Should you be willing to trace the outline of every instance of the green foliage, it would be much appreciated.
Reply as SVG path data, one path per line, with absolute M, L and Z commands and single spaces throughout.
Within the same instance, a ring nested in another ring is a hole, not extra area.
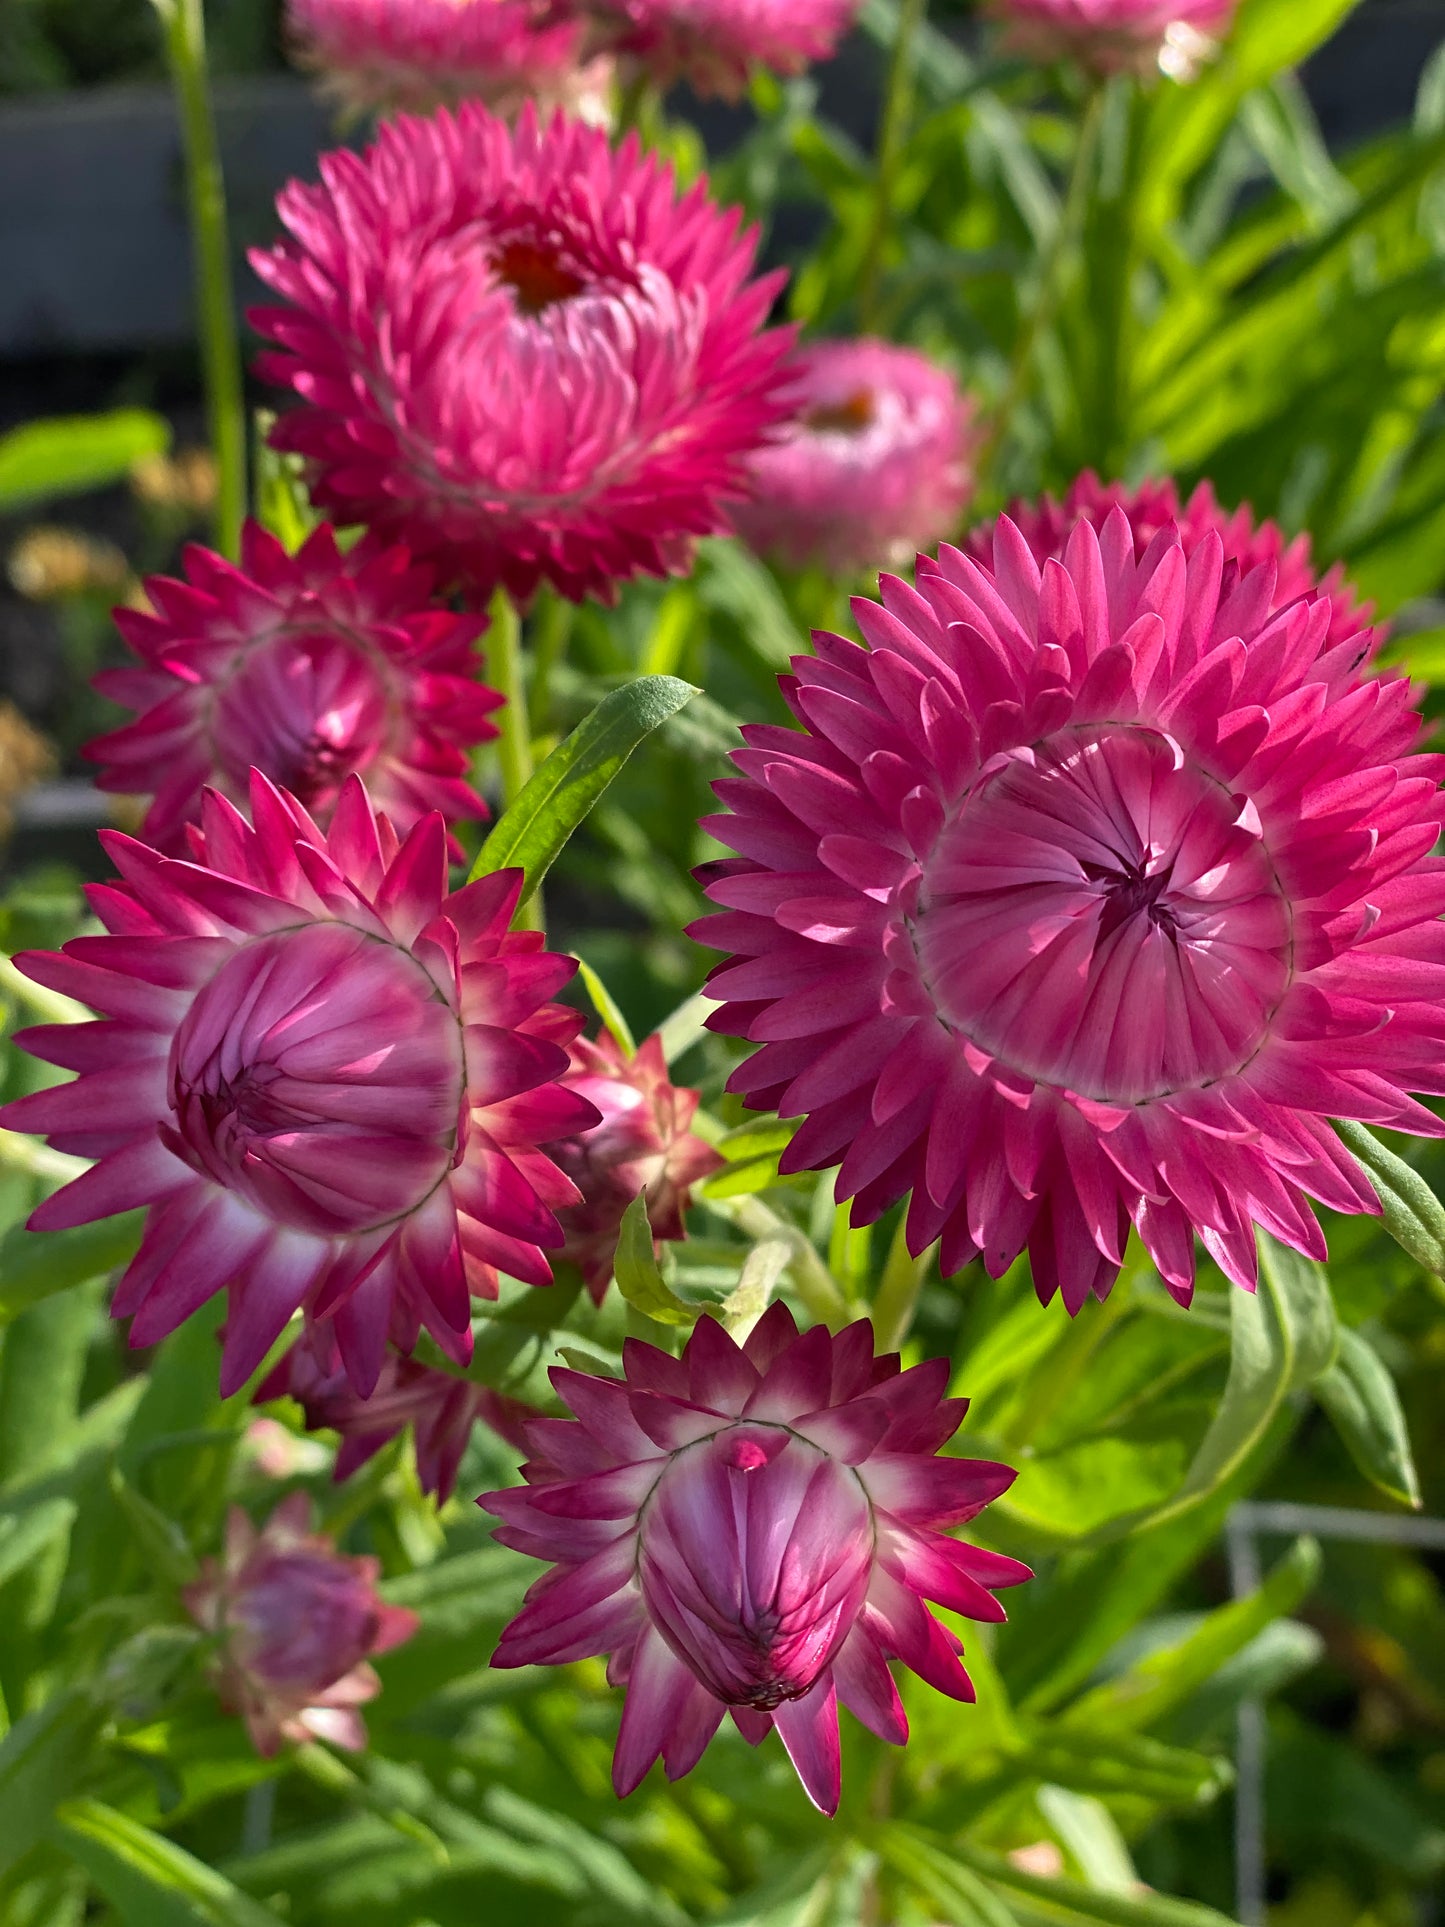
M 93 490 L 124 479 L 134 464 L 145 457 L 165 453 L 170 441 L 170 428 L 162 417 L 140 409 L 119 409 L 105 415 L 58 418 L 28 423 L 0 437 L 0 513 L 12 513 L 53 499 Z

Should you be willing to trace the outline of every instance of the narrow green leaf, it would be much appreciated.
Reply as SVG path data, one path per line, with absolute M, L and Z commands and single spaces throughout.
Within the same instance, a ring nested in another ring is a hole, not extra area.
M 319 518 L 312 505 L 306 485 L 303 460 L 299 456 L 283 453 L 270 446 L 269 435 L 276 418 L 272 410 L 257 410 L 254 421 L 253 459 L 257 519 L 293 555 L 318 525 Z
M 170 429 L 163 417 L 142 409 L 119 409 L 106 414 L 52 418 L 28 423 L 0 437 L 0 511 L 10 513 L 46 500 L 101 488 L 123 479 L 135 463 L 148 456 L 165 453 L 170 444 Z
M 1337 1121 L 1334 1128 L 1345 1145 L 1363 1165 L 1381 1202 L 1384 1227 L 1398 1244 L 1430 1273 L 1445 1278 L 1445 1208 L 1422 1177 L 1411 1166 L 1381 1143 L 1367 1127 L 1354 1121 Z
M 51 1498 L 40 1502 L 28 1509 L 11 1514 L 0 1514 L 0 1586 L 20 1571 L 49 1544 L 67 1530 L 75 1518 L 77 1507 L 74 1501 L 66 1498 Z
M 1357 1330 L 1341 1329 L 1338 1361 L 1316 1381 L 1316 1393 L 1360 1471 L 1376 1486 L 1398 1502 L 1418 1510 L 1423 1503 L 1403 1408 L 1392 1375 L 1373 1347 Z
M 0 1877 L 40 1843 L 58 1801 L 75 1791 L 82 1780 L 102 1718 L 101 1708 L 86 1694 L 76 1691 L 57 1696 L 15 1724 L 0 1743 Z
M 125 1814 L 93 1798 L 70 1800 L 55 1811 L 55 1839 L 80 1863 L 128 1927 L 281 1927 L 278 1916 L 184 1849 Z
M 1110 1811 L 1099 1799 L 1053 1785 L 1041 1786 L 1037 1798 L 1040 1811 L 1063 1850 L 1078 1867 L 1089 1887 L 1107 1893 L 1131 1893 L 1139 1880 L 1123 1834 Z
M 635 1039 L 627 1020 L 600 977 L 585 960 L 579 960 L 579 973 L 595 1011 L 626 1057 L 634 1056 L 637 1048 Z
M 949 1849 L 959 1862 L 1006 1891 L 1043 1902 L 1062 1927 L 1147 1927 L 1236 1927 L 1233 1922 L 1210 1907 L 1155 1894 L 1127 1895 L 1100 1893 L 1071 1881 L 1030 1874 L 1007 1858 L 955 1841 Z
M 472 880 L 503 868 L 520 867 L 524 873 L 522 901 L 529 899 L 568 840 L 645 737 L 684 706 L 697 692 L 694 686 L 668 675 L 639 678 L 604 697 L 542 764 L 490 832 L 472 870 Z
M 721 1319 L 731 1333 L 740 1327 L 750 1327 L 766 1311 L 773 1293 L 792 1258 L 792 1248 L 785 1240 L 768 1238 L 754 1246 L 745 1259 L 738 1284 L 718 1308 Z
M 657 1323 L 676 1326 L 692 1326 L 697 1314 L 676 1295 L 667 1284 L 657 1263 L 644 1194 L 639 1194 L 628 1207 L 622 1219 L 615 1261 L 615 1277 L 623 1299 Z
M 110 1492 L 147 1569 L 175 1588 L 188 1584 L 196 1575 L 197 1562 L 181 1528 L 145 1496 L 124 1476 L 118 1465 L 112 1465 L 109 1475 Z
M 138 1246 L 144 1213 L 133 1212 L 61 1232 L 29 1232 L 21 1226 L 12 1227 L 0 1244 L 0 1327 L 34 1303 L 111 1271 L 130 1260 Z
M 953 1927 L 1017 1927 L 1015 1916 L 978 1874 L 941 1844 L 911 1825 L 895 1824 L 878 1828 L 871 1840 L 884 1863 Z

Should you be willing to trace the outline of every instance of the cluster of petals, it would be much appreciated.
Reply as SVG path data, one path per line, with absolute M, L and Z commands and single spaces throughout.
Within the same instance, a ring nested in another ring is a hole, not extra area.
M 250 823 L 221 795 L 206 792 L 193 862 L 168 858 L 118 833 L 103 838 L 122 880 L 90 888 L 91 904 L 108 933 L 16 959 L 27 975 L 100 1011 L 100 1022 L 40 1026 L 21 1035 L 27 1050 L 79 1076 L 7 1106 L 6 1127 L 49 1134 L 56 1148 L 96 1162 L 35 1210 L 33 1229 L 65 1228 L 135 1207 L 149 1207 L 141 1247 L 115 1290 L 113 1315 L 132 1318 L 131 1344 L 152 1345 L 223 1288 L 228 1296 L 221 1380 L 226 1395 L 242 1386 L 296 1312 L 327 1324 L 349 1378 L 363 1396 L 375 1389 L 388 1343 L 408 1353 L 423 1326 L 458 1363 L 471 1357 L 471 1297 L 496 1297 L 499 1270 L 530 1285 L 552 1281 L 543 1248 L 562 1241 L 553 1208 L 576 1200 L 573 1185 L 537 1147 L 595 1122 L 592 1106 L 560 1085 L 580 1018 L 550 1000 L 574 972 L 573 960 L 547 953 L 541 933 L 510 931 L 521 873 L 503 870 L 449 893 L 445 828 L 438 813 L 423 818 L 402 844 L 352 777 L 324 834 L 287 794 L 253 776 Z
M 738 98 L 754 69 L 762 68 L 784 76 L 794 76 L 813 63 L 831 56 L 859 10 L 859 0 L 597 0 L 594 11 L 603 23 L 608 45 L 636 60 L 664 88 L 684 78 L 698 94 Z
M 482 1385 L 389 1351 L 372 1392 L 363 1398 L 352 1384 L 324 1325 L 297 1342 L 264 1379 L 253 1397 L 257 1405 L 289 1396 L 302 1406 L 308 1431 L 329 1430 L 340 1436 L 333 1472 L 337 1482 L 346 1479 L 409 1426 L 412 1432 L 418 1483 L 443 1504 L 453 1493 L 461 1463 L 476 1424 L 483 1422 L 519 1448 L 523 1444 L 520 1423 L 531 1409 Z
M 1027 57 L 1043 61 L 1071 59 L 1098 72 L 1147 71 L 1157 67 L 1179 79 L 1188 78 L 1211 44 L 1228 33 L 1238 0 L 990 0 L 990 10 L 1005 23 L 1009 45 Z
M 527 99 L 580 108 L 603 101 L 610 74 L 607 61 L 584 59 L 585 24 L 544 0 L 287 0 L 286 27 L 298 61 L 321 75 L 325 89 L 352 110 L 423 110 L 476 98 L 501 113 L 515 113 Z
M 655 1243 L 685 1239 L 684 1213 L 691 1186 L 721 1166 L 723 1158 L 689 1128 L 698 1107 L 699 1092 L 670 1084 L 660 1038 L 654 1033 L 629 1057 L 605 1031 L 597 1040 L 578 1039 L 572 1046 L 571 1067 L 564 1085 L 594 1106 L 602 1121 L 585 1133 L 549 1147 L 549 1154 L 576 1185 L 581 1201 L 558 1212 L 567 1240 L 557 1255 L 578 1267 L 592 1296 L 600 1303 L 612 1278 L 619 1229 L 626 1208 L 644 1193 Z
M 928 1612 L 926 1600 L 986 1622 L 1005 1618 L 992 1590 L 1026 1580 L 1028 1568 L 941 1531 L 969 1520 L 1013 1481 L 1008 1467 L 936 1454 L 962 1421 L 967 1401 L 947 1399 L 948 1362 L 937 1359 L 902 1372 L 897 1354 L 875 1357 L 872 1325 L 863 1320 L 835 1336 L 817 1326 L 800 1335 L 787 1308 L 775 1303 L 740 1347 L 710 1316 L 697 1323 L 680 1359 L 629 1339 L 622 1381 L 557 1369 L 552 1383 L 576 1418 L 531 1420 L 524 1487 L 487 1494 L 478 1502 L 504 1522 L 494 1536 L 515 1549 L 554 1563 L 504 1634 L 492 1664 L 509 1668 L 611 1654 L 609 1677 L 628 1690 L 614 1762 L 614 1785 L 626 1796 L 660 1755 L 670 1779 L 692 1770 L 727 1712 L 752 1745 L 776 1727 L 810 1797 L 825 1813 L 837 1809 L 840 1782 L 839 1700 L 884 1741 L 903 1743 L 909 1728 L 888 1663 L 895 1658 L 953 1699 L 974 1699 L 958 1639 Z
M 284 1500 L 259 1532 L 239 1507 L 229 1514 L 222 1558 L 205 1560 L 197 1579 L 183 1591 L 183 1602 L 196 1623 L 217 1639 L 216 1684 L 224 1706 L 243 1717 L 257 1752 L 269 1759 L 286 1740 L 299 1744 L 318 1738 L 354 1752 L 364 1749 L 368 1734 L 358 1708 L 375 1697 L 381 1685 L 369 1659 L 410 1639 L 420 1622 L 412 1611 L 387 1605 L 377 1594 L 378 1560 L 341 1554 L 327 1538 L 311 1530 L 310 1499 L 300 1491 Z
M 168 854 L 183 854 L 207 785 L 244 804 L 253 767 L 293 795 L 322 824 L 329 818 L 348 776 L 361 775 L 373 800 L 403 836 L 432 809 L 452 821 L 486 816 L 486 806 L 466 778 L 469 748 L 497 733 L 487 718 L 503 699 L 476 679 L 474 642 L 486 623 L 430 604 L 433 572 L 413 564 L 406 550 L 363 542 L 343 556 L 328 525 L 319 526 L 294 557 L 256 523 L 245 525 L 240 567 L 197 545 L 185 552 L 186 580 L 155 576 L 144 584 L 151 612 L 117 609 L 115 621 L 139 662 L 98 675 L 96 688 L 135 713 L 134 720 L 89 744 L 85 753 L 103 766 L 96 783 L 103 789 L 153 797 L 142 828 L 144 839 Z
M 901 568 L 921 548 L 933 546 L 955 527 L 971 493 L 972 406 L 946 371 L 915 351 L 867 337 L 807 343 L 796 351 L 791 361 L 793 418 L 780 438 L 757 451 L 750 463 L 751 496 L 734 510 L 734 524 L 751 546 L 796 568 L 814 564 L 843 575 L 882 565 Z
M 274 445 L 307 458 L 314 498 L 342 523 L 364 523 L 434 563 L 446 583 L 481 599 L 500 584 L 524 599 L 545 579 L 566 597 L 611 596 L 620 579 L 684 567 L 695 538 L 725 529 L 726 502 L 742 493 L 744 461 L 784 412 L 778 392 L 790 331 L 764 327 L 780 277 L 749 279 L 757 235 L 709 199 L 705 181 L 679 195 L 670 169 L 630 137 L 614 150 L 603 131 L 559 116 L 542 123 L 528 106 L 514 128 L 470 103 L 456 112 L 387 122 L 367 152 L 324 156 L 319 187 L 291 183 L 277 203 L 291 238 L 253 258 L 258 275 L 289 305 L 256 310 L 254 325 L 277 346 L 258 365 L 301 399 L 273 430 Z
M 1277 611 L 1304 598 L 1323 598 L 1331 606 L 1327 640 L 1331 646 L 1358 635 L 1375 645 L 1381 632 L 1370 628 L 1374 606 L 1361 603 L 1338 562 L 1320 579 L 1314 568 L 1310 535 L 1303 531 L 1291 539 L 1273 519 L 1256 520 L 1249 503 L 1228 511 L 1220 504 L 1211 481 L 1202 479 L 1184 502 L 1172 477 L 1146 481 L 1134 488 L 1102 480 L 1092 471 L 1083 472 L 1059 501 L 1049 495 L 1010 503 L 1008 513 L 1039 563 L 1063 558 L 1072 530 L 1081 519 L 1100 531 L 1115 508 L 1124 512 L 1133 533 L 1136 557 L 1140 559 L 1160 532 L 1176 527 L 1187 558 L 1211 532 L 1220 536 L 1226 561 L 1245 576 L 1268 564 L 1276 571 L 1272 610 Z M 962 546 L 974 562 L 992 565 L 993 527 L 990 523 L 974 531 Z
M 1378 1212 L 1376 1193 L 1329 1124 L 1335 1118 L 1438 1136 L 1443 1127 L 1410 1093 L 1445 1093 L 1445 861 L 1432 853 L 1442 827 L 1441 757 L 1416 753 L 1422 725 L 1407 682 L 1361 675 L 1369 633 L 1331 642 L 1331 603 L 1307 596 L 1279 609 L 1272 563 L 1241 576 L 1212 530 L 1189 552 L 1170 525 L 1139 556 L 1128 517 L 1115 509 L 1099 532 L 1082 519 L 1043 568 L 1013 522 L 999 519 L 988 564 L 951 549 L 852 607 L 867 648 L 823 634 L 783 687 L 802 729 L 750 727 L 712 832 L 741 855 L 712 868 L 708 895 L 727 908 L 695 932 L 733 957 L 712 975 L 713 1027 L 760 1045 L 731 1080 L 750 1106 L 805 1118 L 782 1161 L 786 1171 L 841 1165 L 836 1188 L 863 1224 L 909 1191 L 908 1240 L 915 1252 L 939 1238 L 946 1272 L 979 1257 L 998 1276 L 1027 1248 L 1039 1292 L 1075 1307 L 1112 1285 L 1132 1223 L 1172 1292 L 1189 1301 L 1197 1235 L 1225 1273 L 1248 1290 L 1256 1280 L 1255 1225 L 1316 1259 L 1326 1254 L 1310 1198 L 1344 1213 Z

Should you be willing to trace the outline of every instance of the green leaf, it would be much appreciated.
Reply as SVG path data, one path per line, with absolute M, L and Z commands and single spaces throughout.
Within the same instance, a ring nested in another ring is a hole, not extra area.
M 145 1214 L 138 1211 L 67 1230 L 33 1233 L 18 1225 L 7 1232 L 0 1246 L 0 1327 L 36 1302 L 118 1268 L 136 1253 Z
M 1337 1362 L 1315 1383 L 1316 1394 L 1361 1472 L 1384 1493 L 1413 1509 L 1420 1510 L 1422 1499 L 1404 1412 L 1393 1378 L 1376 1351 L 1359 1332 L 1342 1327 Z
M 109 1476 L 109 1489 L 146 1568 L 174 1589 L 187 1584 L 196 1576 L 197 1562 L 181 1528 L 145 1496 L 124 1476 L 118 1465 L 112 1465 Z
M 606 695 L 540 766 L 488 835 L 471 873 L 472 880 L 504 868 L 519 867 L 524 871 L 523 903 L 531 896 L 575 830 L 605 792 L 637 746 L 662 723 L 679 711 L 697 692 L 694 686 L 670 676 L 641 677 Z
M 1154 1894 L 1126 1895 L 1102 1893 L 1069 1881 L 1030 1874 L 1007 1858 L 955 1841 L 949 1848 L 958 1861 L 1006 1891 L 1041 1901 L 1050 1911 L 1049 1917 L 1071 1927 L 1148 1927 L 1235 1927 L 1231 1920 L 1209 1907 Z
M 942 1915 L 951 1927 L 1017 1927 L 1015 1916 L 978 1874 L 943 1846 L 913 1826 L 896 1823 L 878 1828 L 871 1841 L 885 1864 Z
M 668 1286 L 657 1263 L 645 1195 L 640 1193 L 627 1208 L 622 1220 L 615 1261 L 615 1278 L 622 1296 L 628 1303 L 659 1324 L 690 1327 L 696 1320 L 696 1311 L 684 1303 Z
M 1395 1241 L 1430 1273 L 1445 1278 L 1445 1208 L 1422 1177 L 1411 1166 L 1381 1143 L 1367 1127 L 1354 1121 L 1336 1121 L 1335 1128 L 1344 1145 L 1363 1163 L 1381 1203 L 1383 1224 Z
M 75 1502 L 66 1498 L 52 1498 L 40 1502 L 28 1509 L 11 1514 L 0 1514 L 0 1586 L 9 1580 L 73 1523 L 77 1509 Z
M 637 1046 L 628 1022 L 600 977 L 585 960 L 578 959 L 579 973 L 595 1011 L 626 1057 L 635 1056 Z
M 55 1839 L 80 1863 L 128 1927 L 282 1927 L 278 1916 L 175 1843 L 96 1799 L 69 1800 L 55 1812 Z
M 257 410 L 254 420 L 253 464 L 255 476 L 256 515 L 262 526 L 278 539 L 289 553 L 295 554 L 318 525 L 320 519 L 312 505 L 306 485 L 303 458 L 273 449 L 268 438 L 276 418 L 273 410 Z
M 1040 1787 L 1036 1801 L 1056 1840 L 1080 1871 L 1089 1887 L 1107 1893 L 1131 1893 L 1139 1880 L 1127 1844 L 1111 1812 L 1100 1800 L 1059 1786 L 1047 1785 Z
M 0 1877 L 35 1847 L 49 1825 L 56 1803 L 73 1792 L 83 1779 L 103 1716 L 100 1707 L 85 1694 L 75 1691 L 55 1697 L 14 1725 L 0 1744 Z
M 123 479 L 138 460 L 167 451 L 171 432 L 164 418 L 143 409 L 121 409 L 103 415 L 60 417 L 28 423 L 0 437 L 0 512 L 11 513 L 46 500 L 101 488 Z

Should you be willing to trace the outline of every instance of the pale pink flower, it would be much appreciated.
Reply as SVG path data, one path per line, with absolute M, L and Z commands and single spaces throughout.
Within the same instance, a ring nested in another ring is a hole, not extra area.
M 684 1213 L 692 1185 L 722 1166 L 723 1158 L 689 1128 L 698 1106 L 699 1092 L 671 1085 L 659 1036 L 649 1036 L 630 1059 L 609 1034 L 604 1033 L 594 1042 L 579 1038 L 572 1046 L 570 1071 L 564 1085 L 596 1107 L 602 1122 L 583 1134 L 549 1146 L 549 1154 L 577 1186 L 581 1201 L 558 1212 L 567 1240 L 557 1255 L 578 1267 L 594 1299 L 600 1303 L 612 1278 L 619 1229 L 625 1209 L 644 1191 L 655 1244 L 685 1239 Z
M 500 113 L 514 114 L 527 99 L 577 108 L 602 102 L 609 79 L 609 63 L 603 59 L 584 60 L 585 26 L 581 19 L 542 0 L 286 0 L 286 26 L 299 63 L 321 74 L 326 89 L 352 110 L 424 110 L 478 98 Z
M 881 340 L 865 339 L 808 342 L 792 358 L 794 415 L 781 439 L 760 449 L 750 460 L 751 495 L 733 511 L 734 526 L 752 547 L 798 568 L 813 564 L 843 575 L 882 565 L 901 567 L 954 528 L 971 493 L 972 405 L 949 374 L 920 354 Z
M 1072 59 L 1100 73 L 1159 69 L 1178 79 L 1188 79 L 1230 27 L 1238 0 L 988 0 L 989 10 L 1006 25 L 1008 44 L 1016 51 L 1038 60 Z
M 96 781 L 102 789 L 153 796 L 141 834 L 167 854 L 183 854 L 207 784 L 244 804 L 253 767 L 290 792 L 321 824 L 327 822 L 348 776 L 361 775 L 372 799 L 404 836 L 427 811 L 439 808 L 449 821 L 485 817 L 487 807 L 466 778 L 469 749 L 498 733 L 487 717 L 503 699 L 476 680 L 475 642 L 486 622 L 435 606 L 431 570 L 413 565 L 405 550 L 364 543 L 342 556 L 329 527 L 320 526 L 294 557 L 255 523 L 246 524 L 240 568 L 198 545 L 187 548 L 185 581 L 153 576 L 144 585 L 154 613 L 118 608 L 114 619 L 140 664 L 106 671 L 94 679 L 100 692 L 136 712 L 135 720 L 88 744 L 84 753 L 104 766 Z
M 829 58 L 854 21 L 861 0 L 595 0 L 594 11 L 604 24 L 607 44 L 636 59 L 659 85 L 666 87 L 683 78 L 700 94 L 739 98 L 753 69 L 762 68 L 787 77 L 798 74 L 811 63 Z
M 40 1027 L 21 1034 L 26 1049 L 81 1075 L 7 1106 L 5 1127 L 49 1133 L 57 1148 L 98 1162 L 36 1209 L 31 1227 L 54 1230 L 148 1205 L 144 1241 L 114 1293 L 113 1315 L 132 1318 L 131 1344 L 152 1345 L 223 1288 L 229 1293 L 220 1383 L 227 1396 L 244 1384 L 296 1311 L 327 1324 L 352 1382 L 364 1396 L 375 1387 L 388 1343 L 409 1352 L 423 1326 L 456 1361 L 470 1358 L 472 1296 L 496 1297 L 499 1270 L 530 1285 L 552 1282 L 543 1248 L 563 1241 L 553 1208 L 577 1200 L 573 1185 L 537 1146 L 593 1123 L 593 1108 L 558 1083 L 581 1018 L 549 1000 L 574 972 L 573 960 L 546 953 L 540 933 L 510 931 L 521 872 L 500 871 L 449 894 L 443 819 L 425 816 L 402 845 L 352 777 L 324 836 L 294 800 L 253 775 L 250 824 L 216 791 L 206 793 L 194 862 L 170 860 L 124 835 L 102 833 L 122 881 L 90 888 L 91 904 L 110 932 L 17 959 L 28 976 L 91 1005 L 108 1022 Z
M 297 1492 L 282 1502 L 260 1532 L 239 1507 L 229 1513 L 223 1558 L 205 1560 L 198 1578 L 181 1595 L 191 1617 L 218 1641 L 216 1684 L 224 1707 L 243 1718 L 258 1753 L 269 1759 L 286 1740 L 298 1744 L 317 1739 L 358 1752 L 368 1741 L 359 1707 L 377 1696 L 381 1683 L 368 1660 L 410 1639 L 420 1622 L 414 1612 L 385 1604 L 375 1589 L 381 1566 L 375 1558 L 343 1555 L 326 1536 L 312 1532 L 310 1499 Z
M 946 1399 L 949 1365 L 937 1359 L 901 1372 L 897 1354 L 875 1358 L 872 1327 L 862 1320 L 835 1337 L 819 1326 L 800 1335 L 787 1309 L 776 1302 L 740 1348 L 711 1316 L 698 1321 L 680 1360 L 636 1340 L 626 1341 L 623 1382 L 560 1369 L 550 1376 L 577 1420 L 533 1420 L 525 1487 L 487 1494 L 478 1502 L 505 1522 L 494 1535 L 506 1546 L 556 1563 L 503 1634 L 493 1665 L 557 1664 L 610 1653 L 609 1677 L 629 1688 L 612 1772 L 618 1795 L 631 1793 L 659 1755 L 672 1780 L 694 1767 L 727 1711 L 753 1745 L 776 1726 L 809 1796 L 827 1814 L 837 1809 L 840 1785 L 839 1700 L 886 1742 L 905 1742 L 909 1727 L 887 1662 L 895 1657 L 951 1698 L 972 1701 L 975 1690 L 959 1662 L 961 1642 L 926 1610 L 925 1599 L 985 1622 L 1006 1617 L 991 1592 L 1030 1577 L 1020 1563 L 952 1538 L 938 1528 L 967 1522 L 1013 1481 L 1007 1466 L 936 1455 L 960 1424 L 968 1401 Z
M 273 444 L 307 457 L 315 498 L 342 522 L 364 522 L 434 562 L 445 581 L 483 598 L 499 583 L 524 598 L 545 578 L 567 597 L 611 596 L 623 577 L 685 568 L 695 538 L 725 528 L 725 502 L 743 492 L 743 462 L 784 412 L 776 391 L 791 332 L 762 328 L 781 276 L 748 280 L 757 236 L 709 200 L 704 182 L 679 197 L 671 171 L 630 137 L 615 151 L 601 130 L 557 117 L 543 126 L 528 107 L 514 129 L 472 104 L 456 112 L 386 123 L 366 153 L 325 156 L 320 187 L 288 186 L 277 205 L 293 239 L 253 258 L 258 274 L 291 306 L 257 310 L 254 325 L 279 346 L 259 365 L 303 399 L 273 430 Z
M 743 855 L 714 868 L 708 894 L 728 908 L 696 933 L 737 958 L 714 972 L 712 1027 L 761 1045 L 731 1080 L 752 1107 L 806 1118 L 781 1162 L 787 1172 L 841 1164 L 836 1191 L 866 1224 L 911 1190 L 907 1240 L 916 1253 L 939 1238 L 945 1274 L 979 1256 L 997 1277 L 1027 1248 L 1041 1296 L 1060 1290 L 1070 1311 L 1112 1285 L 1132 1223 L 1175 1297 L 1191 1297 L 1196 1233 L 1225 1273 L 1248 1290 L 1256 1281 L 1255 1224 L 1315 1259 L 1326 1255 L 1310 1197 L 1342 1212 L 1378 1212 L 1373 1186 L 1330 1127 L 1334 1117 L 1438 1136 L 1445 1128 L 1407 1093 L 1445 1091 L 1445 862 L 1432 854 L 1442 825 L 1441 757 L 1415 754 L 1422 724 L 1407 682 L 1362 676 L 1369 632 L 1330 643 L 1331 603 L 1307 596 L 1278 611 L 1272 564 L 1239 578 L 1212 531 L 1188 554 L 1171 525 L 1138 557 L 1128 517 L 1116 509 L 1099 533 L 1080 520 L 1060 560 L 1038 561 L 1007 517 L 995 529 L 991 567 L 946 547 L 911 588 L 885 576 L 881 602 L 852 603 L 867 649 L 825 634 L 783 686 L 802 729 L 750 728 L 712 832 Z
M 1145 481 L 1133 490 L 1118 482 L 1105 483 L 1092 471 L 1082 473 L 1059 502 L 1049 495 L 1010 504 L 1008 512 L 1040 565 L 1049 558 L 1061 561 L 1074 526 L 1083 519 L 1100 532 L 1113 509 L 1122 509 L 1133 533 L 1136 557 L 1141 559 L 1157 533 L 1176 526 L 1188 558 L 1211 531 L 1220 535 L 1226 560 L 1242 577 L 1267 564 L 1276 571 L 1272 610 L 1279 610 L 1304 597 L 1327 599 L 1331 609 L 1328 639 L 1331 645 L 1358 634 L 1369 635 L 1374 605 L 1361 603 L 1337 562 L 1322 579 L 1315 574 L 1308 532 L 1289 538 L 1274 520 L 1257 522 L 1249 503 L 1228 511 L 1220 505 L 1211 482 L 1203 479 L 1184 503 L 1172 478 Z M 987 567 L 992 563 L 993 524 L 973 530 L 963 546 L 971 558 Z

